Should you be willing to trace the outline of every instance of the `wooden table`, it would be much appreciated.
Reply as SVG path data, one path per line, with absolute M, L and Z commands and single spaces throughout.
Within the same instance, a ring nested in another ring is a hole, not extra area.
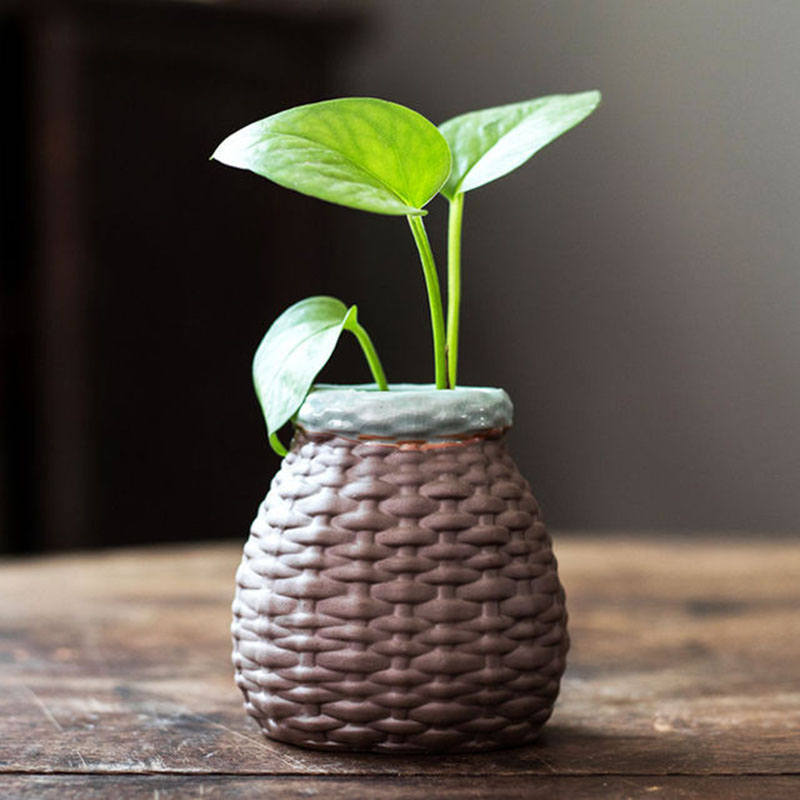
M 800 545 L 793 540 L 682 536 L 677 538 L 564 535 L 555 541 L 570 608 L 573 649 L 556 712 L 535 746 L 484 755 L 417 757 L 324 754 L 268 742 L 243 712 L 229 663 L 229 608 L 239 548 L 229 545 L 133 550 L 5 562 L 0 571 L 0 798 L 123 798 L 376 798 L 800 798 Z

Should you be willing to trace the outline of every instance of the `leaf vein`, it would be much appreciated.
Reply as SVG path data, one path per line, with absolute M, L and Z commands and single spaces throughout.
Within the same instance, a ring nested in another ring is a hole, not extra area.
M 327 143 L 319 141 L 307 136 L 277 131 L 280 136 L 305 141 L 320 147 L 333 151 L 357 170 L 369 176 L 379 183 L 405 205 L 411 208 L 417 208 L 415 204 L 411 202 L 382 178 L 354 160 L 344 152 L 334 147 Z

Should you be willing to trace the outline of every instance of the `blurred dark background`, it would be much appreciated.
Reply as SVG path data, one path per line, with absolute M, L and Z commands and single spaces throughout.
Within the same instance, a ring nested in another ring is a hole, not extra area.
M 740 0 L 620 0 L 332 2 L 66 2 L 0 2 L 0 70 L 5 110 L 0 188 L 0 416 L 0 550 L 8 552 L 244 536 L 275 467 L 248 375 L 251 355 L 272 319 L 288 304 L 309 294 L 330 293 L 358 304 L 392 381 L 431 381 L 432 364 L 424 286 L 405 221 L 328 206 L 207 160 L 218 141 L 241 125 L 289 106 L 341 95 L 377 95 L 409 105 L 436 122 L 465 111 L 551 93 L 602 89 L 605 103 L 589 120 L 543 151 L 517 173 L 466 196 L 461 382 L 506 387 L 517 407 L 511 447 L 555 529 L 798 531 L 800 527 L 800 354 L 800 152 L 796 146 L 800 116 L 800 5 L 791 0 L 757 4 Z M 345 340 L 322 377 L 343 382 L 369 379 L 355 344 Z M 445 202 L 436 200 L 426 223 L 443 266 Z

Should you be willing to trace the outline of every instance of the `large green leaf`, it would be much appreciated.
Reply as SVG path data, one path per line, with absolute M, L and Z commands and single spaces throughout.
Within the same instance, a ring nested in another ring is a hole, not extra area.
M 225 139 L 211 157 L 225 164 L 250 170 L 288 188 L 331 202 L 371 212 L 398 215 L 417 215 L 425 213 L 422 209 L 440 190 L 450 172 L 450 153 L 446 142 L 435 126 L 418 113 L 398 104 L 374 98 L 342 98 L 292 108 L 248 125 Z
M 347 307 L 335 297 L 315 296 L 303 300 L 291 306 L 278 317 L 267 332 L 256 351 L 253 363 L 253 380 L 265 419 L 271 444 L 279 454 L 284 455 L 286 451 L 277 438 L 277 432 L 299 409 L 319 372 L 329 359 L 343 330 L 352 322 L 356 322 L 357 306 Z
M 602 95 L 596 91 L 565 95 L 553 95 L 513 104 L 466 113 L 445 122 L 438 127 L 449 143 L 453 158 L 452 170 L 442 193 L 451 200 L 458 194 L 477 188 L 506 174 L 520 166 L 539 150 L 586 118 L 599 104 Z

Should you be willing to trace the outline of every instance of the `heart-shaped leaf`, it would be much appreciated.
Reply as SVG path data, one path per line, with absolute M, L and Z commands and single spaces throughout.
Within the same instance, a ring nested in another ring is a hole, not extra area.
M 248 125 L 225 139 L 211 157 L 225 164 L 250 170 L 283 186 L 334 203 L 371 212 L 396 215 L 420 215 L 424 206 L 438 193 L 450 171 L 450 154 L 447 143 L 434 125 L 418 113 L 398 104 L 374 98 L 341 98 L 292 108 Z
M 348 324 L 356 321 L 357 306 L 347 307 L 336 298 L 325 296 L 314 296 L 298 302 L 283 312 L 270 327 L 256 351 L 253 363 L 253 380 L 266 422 L 271 445 L 281 455 L 285 455 L 286 450 L 277 438 L 277 432 L 296 412 L 302 404 L 318 373 L 330 358 L 342 332 Z
M 447 121 L 439 126 L 451 149 L 453 160 L 452 171 L 441 193 L 452 201 L 456 195 L 484 185 L 514 170 L 525 162 L 539 150 L 586 118 L 599 104 L 601 96 L 597 90 L 574 94 L 549 96 L 513 104 L 466 113 Z

